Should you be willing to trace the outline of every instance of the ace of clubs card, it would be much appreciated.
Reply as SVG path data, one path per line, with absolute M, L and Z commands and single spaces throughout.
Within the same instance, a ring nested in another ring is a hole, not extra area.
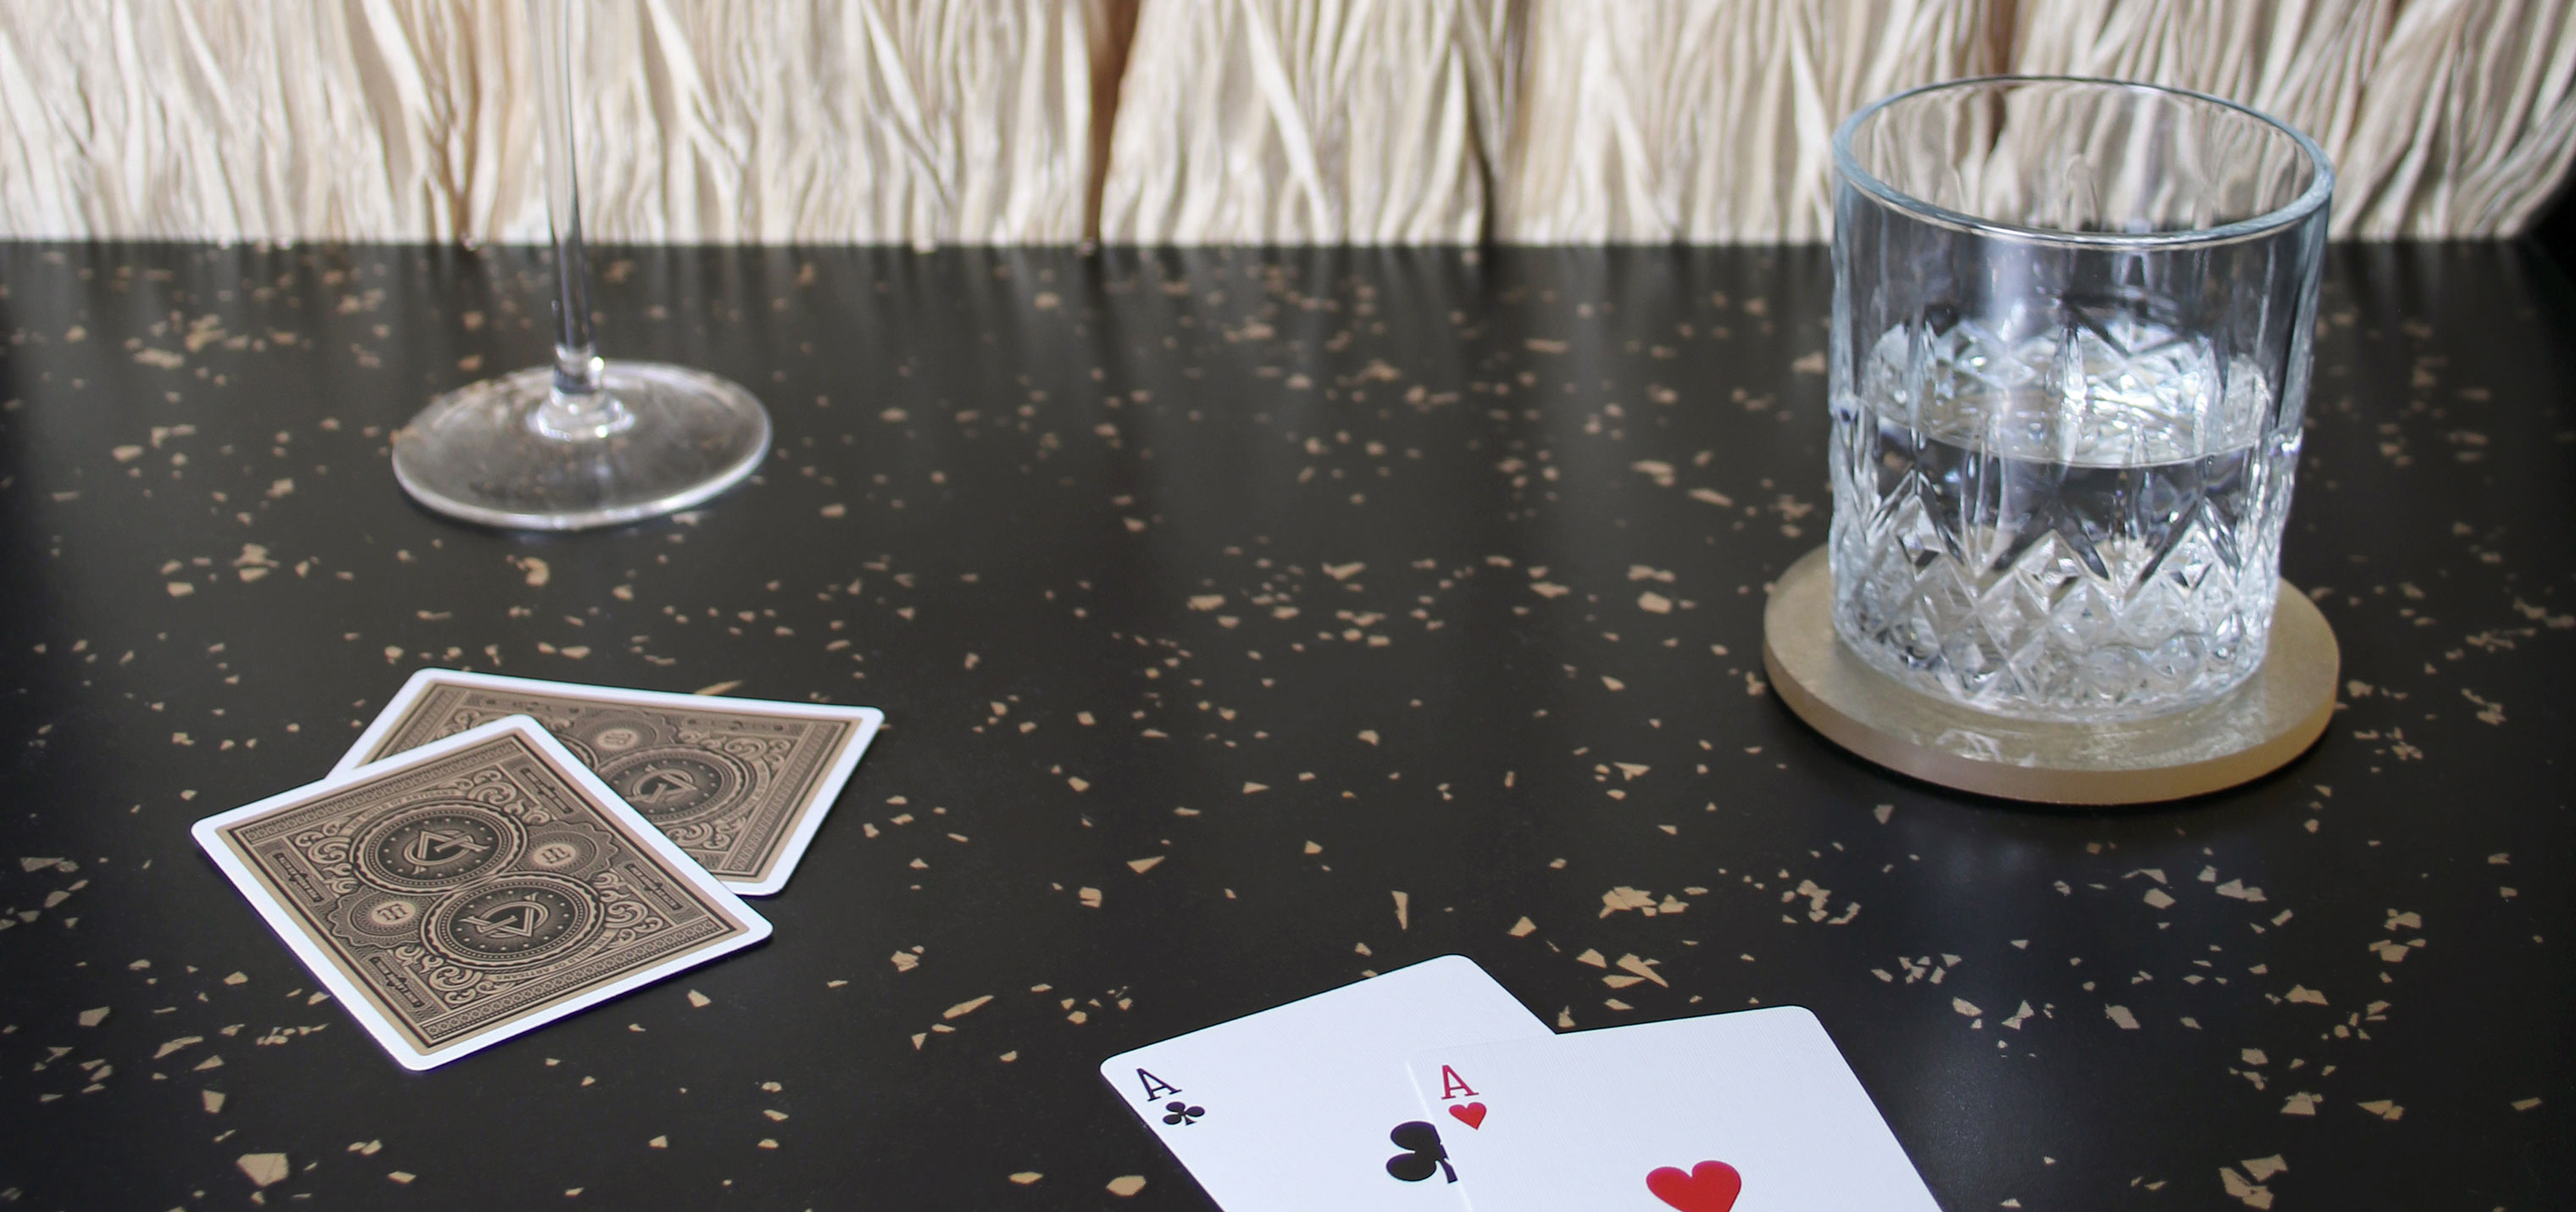
M 1462 1207 L 1454 1192 L 1473 1181 L 1442 1153 L 1442 1132 L 1430 1124 L 1406 1076 L 1404 1058 L 1423 1049 L 1502 1039 L 1545 1039 L 1550 1031 L 1469 959 L 1445 956 L 1110 1058 L 1101 1065 L 1102 1076 L 1226 1212 L 1350 1212 L 1452 1210 Z

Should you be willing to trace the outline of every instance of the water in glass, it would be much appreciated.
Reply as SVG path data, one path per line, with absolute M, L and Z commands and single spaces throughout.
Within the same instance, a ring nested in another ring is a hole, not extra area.
M 2277 581 L 2277 546 L 2300 446 L 2297 420 L 2278 427 L 2263 374 L 2240 358 L 2222 363 L 2207 340 L 2163 328 L 2120 307 L 2066 304 L 2041 331 L 2013 340 L 1969 320 L 1932 332 L 1940 317 L 1886 331 L 1875 343 L 1852 392 L 1832 401 L 1833 553 L 1838 627 L 1867 661 L 1906 683 L 2001 714 L 2048 718 L 2076 712 L 2101 720 L 2147 715 L 2215 698 L 2260 665 Z

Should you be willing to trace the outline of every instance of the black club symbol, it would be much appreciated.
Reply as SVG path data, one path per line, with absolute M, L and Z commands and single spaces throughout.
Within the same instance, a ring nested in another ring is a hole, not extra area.
M 1181 1100 L 1174 1100 L 1165 1104 L 1164 1109 L 1166 1114 L 1161 1118 L 1166 1125 L 1186 1125 L 1192 1123 L 1207 1113 L 1204 1107 L 1190 1105 Z

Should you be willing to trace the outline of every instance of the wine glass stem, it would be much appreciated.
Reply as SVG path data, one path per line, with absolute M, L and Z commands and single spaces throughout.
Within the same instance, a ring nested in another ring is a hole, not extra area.
M 533 429 L 547 437 L 565 440 L 599 439 L 631 427 L 633 416 L 604 386 L 605 364 L 595 348 L 577 174 L 569 23 L 573 0 L 528 0 L 544 143 L 549 227 L 555 246 L 557 291 L 554 301 L 556 328 L 554 385 L 549 400 L 529 418 Z

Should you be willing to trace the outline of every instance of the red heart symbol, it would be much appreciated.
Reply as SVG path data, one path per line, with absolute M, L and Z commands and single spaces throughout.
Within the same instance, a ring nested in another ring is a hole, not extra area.
M 1452 1105 L 1447 1108 L 1449 1114 L 1465 1124 L 1471 1129 L 1480 1129 L 1488 1110 L 1485 1104 L 1478 1101 L 1459 1105 Z
M 1659 1167 L 1647 1176 L 1646 1184 L 1651 1193 L 1679 1212 L 1728 1212 L 1735 1204 L 1742 1187 L 1741 1176 L 1732 1166 L 1716 1161 L 1701 1161 L 1688 1173 L 1674 1167 Z

